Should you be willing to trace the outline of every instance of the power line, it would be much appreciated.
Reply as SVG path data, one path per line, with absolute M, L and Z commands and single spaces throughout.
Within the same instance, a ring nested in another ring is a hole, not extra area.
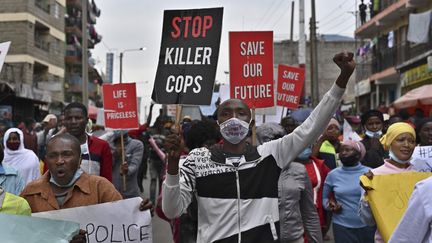
M 274 23 L 272 27 L 273 30 L 274 28 L 279 22 L 282 18 L 286 16 L 286 14 L 292 12 L 290 11 L 291 9 L 290 5 L 287 10 L 288 11 L 284 11 L 280 16 Z
M 348 20 L 353 17 L 351 16 L 347 16 L 349 17 L 345 18 L 341 21 L 333 25 L 329 28 L 321 28 L 324 26 L 320 26 L 320 27 L 323 31 L 325 29 L 329 29 L 331 30 L 336 27 L 340 25 L 343 25 Z
M 322 27 L 327 25 L 333 22 L 341 17 L 341 15 L 340 15 L 336 16 L 336 17 L 329 20 L 330 21 L 325 21 L 320 24 L 321 26 Z M 349 9 L 343 10 L 344 12 L 350 9 L 355 6 L 355 3 L 348 8 Z M 347 13 L 342 13 L 345 14 Z
M 348 25 L 347 27 L 340 31 L 335 34 L 345 33 L 343 32 L 353 27 L 352 24 Z M 355 27 L 354 28 L 355 30 Z
M 277 0 L 273 0 L 273 2 L 269 5 L 269 9 L 268 7 L 264 14 L 259 21 L 256 27 L 257 28 L 261 25 L 263 21 L 269 12 L 269 11 L 273 6 L 276 1 Z
M 281 0 L 276 6 L 274 11 L 277 11 L 284 2 L 285 1 Z M 265 25 L 261 27 L 264 27 L 269 20 L 274 16 L 275 16 L 274 13 L 273 15 L 268 17 L 267 20 L 266 20 L 263 22 L 264 24 Z
M 343 5 L 344 5 L 348 2 L 350 1 L 344 1 L 343 3 L 338 6 L 334 9 L 330 11 L 329 12 L 326 16 L 321 18 L 321 19 L 318 20 L 318 22 L 320 22 L 324 20 L 329 17 L 335 13 L 337 13 L 336 10 L 341 9 Z

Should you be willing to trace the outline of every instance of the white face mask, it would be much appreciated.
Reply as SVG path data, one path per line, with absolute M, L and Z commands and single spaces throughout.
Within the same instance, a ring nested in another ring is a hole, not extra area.
M 366 129 L 365 134 L 367 136 L 371 138 L 377 137 L 375 138 L 380 138 L 382 134 L 382 131 L 381 130 L 376 132 L 373 132 Z
M 397 157 L 392 150 L 389 150 L 389 155 L 390 159 L 391 159 L 396 162 L 400 164 L 406 164 L 410 162 L 411 160 L 411 158 L 407 160 L 402 160 Z
M 247 136 L 249 129 L 249 123 L 248 123 L 237 118 L 231 118 L 220 124 L 219 125 L 220 127 L 220 131 L 225 140 L 232 144 L 237 144 L 241 141 Z

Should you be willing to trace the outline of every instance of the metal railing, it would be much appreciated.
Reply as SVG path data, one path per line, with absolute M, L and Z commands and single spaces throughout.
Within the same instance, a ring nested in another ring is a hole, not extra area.
M 432 50 L 432 39 L 428 43 L 416 44 L 406 42 L 406 43 L 394 46 L 393 48 L 382 49 L 378 50 L 375 54 L 371 51 L 363 57 L 357 57 L 358 68 L 362 68 L 361 72 L 357 74 L 366 75 L 369 69 L 366 67 L 370 67 L 372 74 L 380 72 L 390 67 L 397 66 L 407 61 L 431 50 Z
M 34 43 L 35 47 L 36 47 L 45 51 L 48 52 L 50 51 L 50 43 L 41 39 L 37 38 L 35 38 Z

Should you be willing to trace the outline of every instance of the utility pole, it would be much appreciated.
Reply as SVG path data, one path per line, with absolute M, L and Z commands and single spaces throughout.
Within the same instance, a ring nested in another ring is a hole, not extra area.
M 296 2 L 292 1 L 291 12 L 291 23 L 290 38 L 291 43 L 293 40 L 294 23 L 294 9 L 295 3 Z
M 122 66 L 123 60 L 123 52 L 120 52 L 119 60 L 120 62 L 119 78 L 119 83 L 122 83 L 122 68 L 123 64 Z
M 305 28 L 305 20 L 304 9 L 305 7 L 304 0 L 299 0 L 299 42 L 298 61 L 300 67 L 304 67 L 306 63 L 306 59 L 305 55 L 306 51 L 306 47 Z
M 88 53 L 88 49 L 87 28 L 87 6 L 88 0 L 82 0 L 82 29 L 81 27 L 82 35 L 82 102 L 84 106 L 88 107 Z
M 298 61 L 299 67 L 304 69 L 306 64 L 306 46 L 305 25 L 305 16 L 304 12 L 305 6 L 304 0 L 299 0 L 299 31 L 298 52 Z M 303 88 L 302 95 L 302 97 L 306 98 L 306 88 Z
M 315 0 L 311 0 L 312 10 L 312 16 L 310 20 L 310 56 L 311 60 L 310 61 L 311 65 L 310 70 L 311 86 L 312 102 L 314 108 L 318 103 L 319 99 L 319 94 L 318 73 L 318 68 L 317 49 L 316 28 L 315 4 Z

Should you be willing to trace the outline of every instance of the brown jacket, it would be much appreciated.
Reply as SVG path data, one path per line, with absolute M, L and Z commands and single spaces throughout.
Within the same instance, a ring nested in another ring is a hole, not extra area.
M 92 205 L 101 203 L 117 201 L 122 199 L 121 195 L 115 188 L 112 183 L 103 177 L 86 174 L 85 171 L 79 178 L 74 185 L 72 190 L 69 191 L 61 208 L 58 204 L 49 182 L 50 176 L 48 171 L 41 178 L 30 183 L 25 187 L 21 194 L 21 197 L 25 198 L 29 204 L 32 210 L 32 213 L 48 211 L 69 208 Z

